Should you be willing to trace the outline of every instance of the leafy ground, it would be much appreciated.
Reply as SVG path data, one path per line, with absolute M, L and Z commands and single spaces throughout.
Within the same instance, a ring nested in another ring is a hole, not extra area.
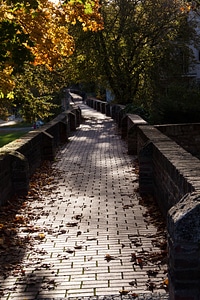
M 38 242 L 44 238 L 44 234 L 40 232 L 40 228 L 35 228 L 29 224 L 30 222 L 39 217 L 31 211 L 29 205 L 33 201 L 40 198 L 40 189 L 47 187 L 54 177 L 54 174 L 50 164 L 48 162 L 44 162 L 41 168 L 38 169 L 32 177 L 30 184 L 30 189 L 28 195 L 24 197 L 14 197 L 8 201 L 6 206 L 1 207 L 0 214 L 0 268 L 1 274 L 4 279 L 11 275 L 17 276 L 20 274 L 24 275 L 24 271 L 21 262 L 24 256 L 25 250 L 32 248 L 35 243 Z M 39 234 L 34 238 L 30 237 L 30 233 L 35 233 L 35 232 Z M 28 234 L 23 237 L 19 236 L 19 232 L 25 232 Z M 2 290 L 0 287 L 0 298 L 2 295 Z M 49 178 L 49 174 L 52 174 L 51 178 Z
M 8 293 L 13 292 L 19 287 L 26 283 L 27 286 L 36 288 L 39 280 L 36 276 L 34 272 L 29 273 L 29 267 L 34 266 L 36 274 L 38 270 L 49 269 L 52 264 L 46 264 L 43 258 L 47 253 L 39 248 L 39 244 L 45 239 L 47 235 L 65 234 L 66 230 L 62 228 L 57 229 L 55 228 L 39 227 L 33 224 L 40 217 L 41 211 L 38 202 L 42 203 L 44 195 L 51 195 L 57 183 L 57 179 L 60 175 L 59 170 L 52 168 L 51 162 L 44 162 L 31 178 L 29 194 L 24 197 L 15 197 L 8 202 L 7 206 L 1 207 L 0 216 L 0 267 L 1 275 L 5 280 L 11 276 L 17 277 L 18 281 L 11 287 L 4 287 L 0 288 L 0 298 Z M 132 252 L 129 258 L 131 263 L 137 268 L 143 269 L 147 269 L 147 274 L 149 278 L 147 285 L 147 290 L 153 292 L 156 288 L 158 273 L 163 269 L 162 265 L 166 264 L 167 256 L 166 225 L 161 215 L 153 198 L 149 197 L 146 199 L 141 199 L 140 204 L 146 207 L 147 211 L 143 216 L 147 224 L 155 225 L 157 228 L 157 233 L 152 235 L 146 236 L 149 242 L 155 245 L 155 249 L 160 249 L 159 251 L 153 249 L 152 252 L 145 251 L 139 252 Z M 56 281 L 51 279 L 42 282 L 44 290 L 54 290 L 56 287 Z M 74 215 L 75 221 L 66 224 L 69 227 L 77 226 L 80 218 L 84 218 L 84 215 Z M 132 246 L 139 247 L 139 241 L 135 235 L 129 235 Z M 117 257 L 106 254 L 104 258 L 107 262 L 118 259 Z M 168 278 L 161 281 L 162 289 L 168 289 Z M 25 264 L 23 260 L 26 253 L 30 252 L 30 258 Z M 121 295 L 129 294 L 129 290 L 119 290 Z M 135 280 L 129 282 L 130 289 L 136 285 Z M 70 253 L 76 249 L 67 248 L 65 252 Z M 131 206 L 127 205 L 122 208 L 127 211 Z M 133 296 L 137 299 L 138 294 L 134 293 Z M 68 259 L 67 255 L 61 259 Z M 55 275 L 56 280 L 59 278 Z M 148 268 L 149 265 L 153 267 Z

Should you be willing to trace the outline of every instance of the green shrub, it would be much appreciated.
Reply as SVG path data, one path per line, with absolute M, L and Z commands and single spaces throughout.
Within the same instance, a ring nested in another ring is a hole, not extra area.
M 154 102 L 154 106 L 152 112 L 152 118 L 154 121 L 154 123 L 160 123 L 164 124 L 169 123 L 189 123 L 200 122 L 200 91 L 198 86 L 194 85 L 193 86 L 186 84 L 175 84 L 177 85 L 172 85 L 168 88 L 166 93 Z
M 148 114 L 147 110 L 145 110 L 143 106 L 137 106 L 133 104 L 130 104 L 126 105 L 126 106 L 124 110 L 125 113 L 136 114 L 140 116 L 145 120 L 148 121 L 149 117 L 149 112 Z

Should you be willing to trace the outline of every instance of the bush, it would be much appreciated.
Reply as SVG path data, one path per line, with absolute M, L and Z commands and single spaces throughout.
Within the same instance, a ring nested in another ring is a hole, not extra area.
M 152 117 L 154 124 L 157 123 L 188 123 L 200 122 L 200 91 L 198 86 L 194 85 L 193 86 L 185 84 L 177 85 L 178 84 L 169 86 L 165 95 L 161 96 L 159 100 L 154 103 L 154 107 L 152 113 Z
M 133 104 L 130 104 L 126 105 L 126 106 L 124 110 L 125 113 L 136 114 L 138 115 L 145 120 L 148 121 L 149 117 L 149 113 L 142 107 L 144 106 L 137 106 Z

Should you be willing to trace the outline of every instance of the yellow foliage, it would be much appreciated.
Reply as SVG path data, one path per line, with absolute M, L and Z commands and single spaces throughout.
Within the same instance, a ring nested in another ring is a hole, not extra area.
M 12 73 L 12 67 L 8 66 L 5 66 L 3 70 L 0 69 L 0 90 L 1 94 L 3 94 L 4 95 L 13 90 L 14 86 L 15 85 L 11 75 Z
M 100 6 L 99 1 L 95 0 L 96 1 L 90 0 L 86 0 L 84 3 L 80 1 L 70 0 L 67 4 L 63 6 L 63 9 L 67 17 L 67 21 L 73 23 L 71 24 L 75 24 L 77 20 L 83 24 L 84 24 L 84 30 L 89 30 L 93 31 L 102 30 L 103 28 L 103 21 L 100 12 Z
M 29 47 L 35 56 L 35 64 L 44 64 L 52 68 L 61 58 L 61 56 L 69 56 L 73 53 L 74 47 L 74 41 L 72 36 L 68 32 L 67 23 L 75 24 L 78 19 L 83 25 L 84 30 L 89 30 L 96 31 L 103 28 L 103 23 L 99 11 L 100 6 L 98 0 L 93 1 L 87 0 L 84 4 L 79 1 L 69 1 L 68 3 L 61 6 L 56 5 L 47 0 L 40 0 L 38 8 L 36 10 L 32 9 L 27 13 L 23 7 L 13 13 L 16 20 L 27 34 L 28 34 L 35 45 L 34 47 Z M 85 11 L 87 6 L 89 5 L 90 11 Z
M 43 233 L 38 233 L 38 238 L 41 240 L 45 238 L 45 234 Z
M 0 22 L 3 20 L 12 20 L 19 24 L 25 33 L 29 35 L 30 39 L 34 43 L 34 47 L 31 47 L 26 44 L 23 44 L 34 54 L 35 58 L 34 65 L 45 64 L 51 71 L 55 64 L 59 63 L 62 57 L 68 57 L 74 52 L 74 42 L 73 38 L 68 31 L 68 23 L 75 24 L 77 20 L 83 24 L 83 29 L 84 31 L 88 30 L 95 31 L 103 29 L 103 24 L 99 9 L 100 8 L 98 0 L 86 0 L 84 3 L 79 0 L 70 0 L 67 4 L 61 5 L 57 5 L 48 0 L 40 0 L 37 9 L 27 8 L 23 6 L 17 9 L 7 5 L 5 1 L 1 1 L 0 12 Z M 11 77 L 11 70 L 6 67 L 8 66 L 3 66 L 3 71 L 0 71 L 0 91 L 12 90 L 14 84 Z
M 73 39 L 69 34 L 67 28 L 63 22 L 63 17 L 61 11 L 57 8 L 49 1 L 43 1 L 40 5 L 37 10 L 33 10 L 28 14 L 24 13 L 24 9 L 19 10 L 15 13 L 15 17 L 17 21 L 21 26 L 25 33 L 29 34 L 29 35 L 35 46 L 29 48 L 33 53 L 35 57 L 35 64 L 44 64 L 52 68 L 56 62 L 58 62 L 61 56 L 68 56 L 72 54 L 74 48 L 74 44 Z

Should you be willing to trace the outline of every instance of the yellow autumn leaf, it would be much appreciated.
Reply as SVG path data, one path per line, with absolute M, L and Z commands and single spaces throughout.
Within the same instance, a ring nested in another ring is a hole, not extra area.
M 166 279 L 163 280 L 163 285 L 168 286 L 169 285 L 169 281 L 167 277 Z
M 45 234 L 43 233 L 39 233 L 38 236 L 40 240 L 41 238 L 41 240 L 45 238 Z

